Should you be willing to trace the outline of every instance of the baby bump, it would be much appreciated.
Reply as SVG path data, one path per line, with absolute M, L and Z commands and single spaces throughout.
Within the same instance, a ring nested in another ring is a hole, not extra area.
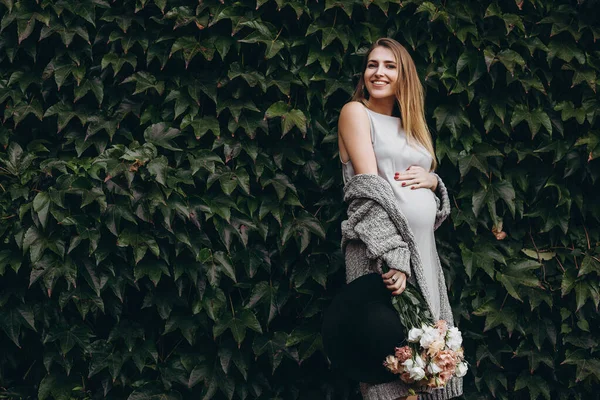
M 415 234 L 419 231 L 424 230 L 429 231 L 435 222 L 437 206 L 434 193 L 429 189 L 422 188 L 420 189 L 410 189 L 410 187 L 402 187 L 398 185 L 393 189 L 398 198 L 401 210 L 407 219 L 411 229 Z

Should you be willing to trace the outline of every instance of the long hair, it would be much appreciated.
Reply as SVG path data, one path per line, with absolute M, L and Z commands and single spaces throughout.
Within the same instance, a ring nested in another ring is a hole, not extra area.
M 364 58 L 363 68 L 357 85 L 353 94 L 352 101 L 359 101 L 366 105 L 364 74 L 366 69 L 370 53 L 377 47 L 381 46 L 390 49 L 395 57 L 398 67 L 398 77 L 395 90 L 396 104 L 400 112 L 401 124 L 406 134 L 409 141 L 413 139 L 419 143 L 429 152 L 432 157 L 432 171 L 437 167 L 437 162 L 434 150 L 432 138 L 425 119 L 424 106 L 424 92 L 413 59 L 404 47 L 394 39 L 388 38 L 380 38 L 369 49 Z

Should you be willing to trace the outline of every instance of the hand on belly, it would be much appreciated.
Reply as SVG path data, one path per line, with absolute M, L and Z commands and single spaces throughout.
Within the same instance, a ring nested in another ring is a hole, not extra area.
M 395 189 L 400 205 L 401 210 L 406 217 L 410 226 L 413 231 L 423 229 L 429 229 L 434 225 L 436 216 L 437 206 L 434 193 L 429 189 L 422 188 L 413 190 L 407 187 L 402 187 L 398 185 Z

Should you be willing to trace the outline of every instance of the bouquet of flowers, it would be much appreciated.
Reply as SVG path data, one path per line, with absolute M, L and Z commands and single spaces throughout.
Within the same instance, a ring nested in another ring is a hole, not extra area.
M 393 373 L 399 375 L 400 379 L 418 390 L 426 387 L 431 388 L 443 388 L 452 377 L 461 377 L 467 374 L 468 365 L 464 359 L 464 354 L 462 346 L 462 333 L 455 327 L 449 328 L 446 320 L 440 320 L 434 323 L 422 297 L 416 289 L 407 287 L 401 295 L 393 297 L 392 303 L 399 314 L 401 322 L 408 332 L 407 339 L 408 344 L 402 347 L 396 347 L 394 353 L 387 356 L 383 363 L 386 368 Z

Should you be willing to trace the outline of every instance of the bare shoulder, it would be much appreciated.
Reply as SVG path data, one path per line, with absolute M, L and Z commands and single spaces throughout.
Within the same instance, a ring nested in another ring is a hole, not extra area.
M 342 136 L 349 131 L 365 131 L 366 128 L 369 128 L 369 121 L 363 104 L 357 101 L 352 101 L 345 104 L 341 109 L 338 121 L 338 127 Z
M 371 140 L 370 125 L 369 117 L 364 105 L 359 102 L 353 101 L 346 104 L 342 107 L 338 121 L 339 148 L 342 161 L 347 160 L 351 160 L 356 174 L 365 174 L 377 174 L 377 166 Z
M 340 120 L 344 119 L 345 120 L 349 119 L 352 120 L 362 120 L 367 121 L 366 111 L 364 110 L 365 106 L 361 103 L 357 101 L 350 101 L 343 106 L 340 112 Z

